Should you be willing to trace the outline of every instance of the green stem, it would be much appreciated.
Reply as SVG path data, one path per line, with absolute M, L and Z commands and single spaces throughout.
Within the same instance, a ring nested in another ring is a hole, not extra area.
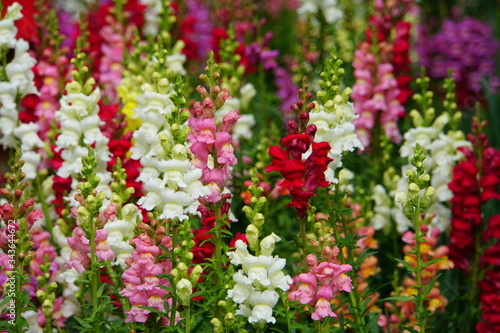
M 290 308 L 287 304 L 287 298 L 285 294 L 286 293 L 281 293 L 281 300 L 285 309 L 286 320 L 287 324 L 287 331 L 290 332 L 291 330 L 290 312 Z
M 328 206 L 328 212 L 330 212 L 330 221 L 334 221 L 334 233 L 336 242 L 340 251 L 339 257 L 342 264 L 348 264 L 353 266 L 354 262 L 354 258 L 352 252 L 353 248 L 347 247 L 347 261 L 343 254 L 343 245 L 339 241 L 341 237 L 338 227 L 337 221 L 341 221 L 342 226 L 344 233 L 348 233 L 349 231 L 346 219 L 338 214 L 333 213 L 335 212 L 332 203 L 330 199 L 327 200 Z M 357 276 L 355 271 L 351 271 L 351 275 L 350 275 L 354 289 L 349 294 L 349 298 L 352 306 L 354 318 L 356 323 L 360 323 L 362 325 L 356 325 L 354 329 L 358 332 L 363 332 L 359 329 L 364 329 L 365 325 L 366 325 L 364 316 L 360 312 L 358 300 L 361 300 L 361 296 L 358 291 L 357 286 L 357 282 L 356 278 Z M 328 189 L 325 189 L 325 195 L 329 196 L 328 195 Z M 335 191 L 338 193 L 339 189 L 337 184 Z
M 52 237 L 50 237 L 51 240 L 56 247 L 58 247 L 58 244 L 54 241 L 53 232 L 53 222 L 51 218 L 50 219 L 50 214 L 48 210 L 48 207 L 45 196 L 43 193 L 39 177 L 35 177 L 35 185 L 38 196 L 41 203 L 41 206 L 44 217 L 46 224 L 47 231 L 49 232 Z
M 108 264 L 106 264 L 106 270 L 113 283 L 113 284 L 116 288 L 123 289 L 123 287 L 120 281 L 117 277 L 116 271 Z M 124 297 L 119 294 L 115 294 L 115 295 L 119 300 L 121 305 L 124 310 L 130 310 L 130 304 L 126 301 L 125 297 Z M 120 275 L 121 277 L 122 270 L 120 270 Z
M 91 273 L 90 271 L 91 277 L 91 293 L 92 298 L 93 312 L 97 314 L 97 318 L 93 319 L 98 325 L 93 325 L 96 333 L 100 333 L 100 321 L 99 319 L 100 313 L 95 310 L 99 307 L 98 287 L 100 284 L 100 271 L 99 273 L 97 258 L 95 252 L 95 242 L 96 230 L 95 221 L 92 219 L 90 219 L 90 243 Z
M 172 257 L 171 259 L 173 266 L 172 268 L 176 268 L 174 266 L 177 261 L 175 256 L 174 251 L 177 247 L 177 226 L 174 219 L 171 221 L 172 235 Z M 174 327 L 175 325 L 175 321 L 177 309 L 177 303 L 175 297 L 172 297 L 172 303 L 170 317 L 170 327 Z M 172 294 L 175 295 L 176 293 L 175 283 L 172 283 Z
M 190 320 L 191 305 L 189 304 L 186 308 L 185 325 L 185 331 L 186 333 L 190 333 L 191 327 L 191 318 Z
M 422 281 L 421 273 L 422 269 L 421 247 L 420 249 L 422 236 L 421 234 L 419 214 L 420 210 L 420 198 L 416 207 L 415 206 L 414 214 L 415 236 L 416 250 L 415 248 L 416 261 L 417 297 L 416 307 L 415 311 L 417 319 L 417 324 L 420 328 L 420 333 L 425 333 L 426 327 L 426 318 L 424 315 L 424 299 Z
M 15 331 L 18 332 L 23 332 L 22 325 L 22 318 L 21 316 L 23 308 L 23 304 L 24 298 L 22 294 L 23 278 L 24 274 L 23 265 L 24 258 L 20 257 L 22 243 L 20 239 L 23 234 L 28 235 L 26 224 L 25 220 L 21 219 L 18 223 L 19 229 L 16 234 L 15 259 L 15 268 L 14 272 L 15 276 Z M 14 221 L 18 222 L 19 216 L 19 210 L 20 198 L 14 194 L 13 204 L 12 202 L 13 211 L 13 215 Z
M 222 202 L 218 202 L 215 206 L 215 225 L 214 229 L 215 243 L 215 252 L 214 269 L 215 273 L 214 277 L 216 290 L 219 295 L 219 291 L 223 284 L 223 281 L 220 276 L 219 268 L 223 267 L 222 259 L 222 234 L 220 231 L 222 227 L 221 222 L 221 215 L 220 210 Z M 220 314 L 221 310 L 217 301 L 215 308 L 215 317 L 218 318 Z
M 22 289 L 23 281 L 23 265 L 21 264 L 21 260 L 17 259 L 15 265 L 16 265 L 15 272 L 15 330 L 18 332 L 22 332 L 22 325 L 21 318 L 22 310 L 22 302 L 25 298 L 21 296 L 23 291 Z M 19 258 L 19 256 L 16 257 Z
M 481 238 L 482 232 L 476 232 L 475 239 L 475 252 L 472 265 L 471 280 L 472 288 L 469 294 L 469 317 L 467 323 L 467 328 L 464 332 L 471 332 L 476 323 L 476 316 L 478 312 L 477 309 L 479 308 L 478 304 L 479 296 L 479 291 L 478 284 L 481 278 L 481 270 L 479 266 L 479 261 L 482 256 L 483 252 L 481 246 L 482 245 Z

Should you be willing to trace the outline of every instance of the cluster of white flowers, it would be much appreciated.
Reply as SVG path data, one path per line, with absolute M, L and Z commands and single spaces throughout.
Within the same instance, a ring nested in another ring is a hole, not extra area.
M 288 290 L 290 285 L 293 281 L 289 275 L 285 275 L 282 270 L 285 266 L 286 260 L 277 256 L 271 257 L 275 242 L 281 239 L 273 233 L 261 241 L 260 246 L 261 252 L 259 256 L 254 256 L 249 253 L 246 243 L 241 240 L 236 241 L 236 250 L 227 254 L 233 265 L 242 265 L 242 269 L 239 270 L 234 274 L 233 279 L 236 283 L 233 289 L 228 290 L 228 297 L 233 299 L 235 303 L 239 304 L 239 308 L 236 313 L 247 317 L 249 322 L 264 325 L 267 323 L 276 323 L 272 311 L 279 299 L 279 294 L 275 291 L 278 288 L 284 291 Z
M 333 24 L 339 21 L 343 16 L 343 12 L 340 7 L 339 0 L 301 0 L 297 12 L 302 21 L 306 21 L 308 15 L 316 15 L 321 11 L 323 15 L 326 22 L 330 24 Z
M 464 146 L 470 147 L 471 143 L 466 140 L 463 132 L 450 130 L 446 134 L 442 131 L 451 118 L 446 112 L 435 119 L 432 125 L 428 127 L 420 126 L 411 129 L 404 134 L 404 142 L 400 150 L 400 156 L 409 159 L 414 156 L 414 147 L 418 144 L 428 153 L 424 162 L 425 170 L 430 176 L 430 184 L 436 191 L 434 198 L 435 202 L 428 208 L 426 215 L 431 218 L 431 225 L 443 231 L 449 226 L 451 213 L 450 209 L 444 204 L 452 198 L 452 193 L 447 185 L 451 181 L 453 167 L 464 155 L 456 148 Z M 374 187 L 375 213 L 371 223 L 378 229 L 382 228 L 390 223 L 391 216 L 397 224 L 398 232 L 404 232 L 413 225 L 404 214 L 400 203 L 394 200 L 397 193 L 402 192 L 408 192 L 408 179 L 406 175 L 406 170 L 415 169 L 410 163 L 402 167 L 401 176 L 397 182 L 396 188 L 387 193 L 381 184 Z
M 138 98 L 138 106 L 134 111 L 137 117 L 139 117 L 142 123 L 140 127 L 134 134 L 136 142 L 131 151 L 131 158 L 139 160 L 143 168 L 137 180 L 143 182 L 146 195 L 139 200 L 139 205 L 150 211 L 156 208 L 161 209 L 162 213 L 159 218 L 178 218 L 182 220 L 189 218 L 186 213 L 196 211 L 196 201 L 198 197 L 206 195 L 210 192 L 199 180 L 203 171 L 191 165 L 191 153 L 185 143 L 172 145 L 174 138 L 171 127 L 180 132 L 188 130 L 187 123 L 171 125 L 168 120 L 172 115 L 173 103 L 169 96 L 175 93 L 167 79 L 163 78 L 159 81 L 158 86 L 164 93 L 156 92 L 151 84 L 144 84 L 142 88 L 143 92 Z
M 39 128 L 37 124 L 32 122 L 25 124 L 19 124 L 18 109 L 17 101 L 25 96 L 29 94 L 39 94 L 34 84 L 34 74 L 32 69 L 36 62 L 34 58 L 29 55 L 29 43 L 22 39 L 16 39 L 17 29 L 14 22 L 22 18 L 21 9 L 23 8 L 17 2 L 9 6 L 5 15 L 0 22 L 0 52 L 5 53 L 10 50 L 14 50 L 14 58 L 4 67 L 0 66 L 0 71 L 5 73 L 5 77 L 6 81 L 0 81 L 0 129 L 1 135 L 0 142 L 4 148 L 15 148 L 20 144 L 22 155 L 22 160 L 26 163 L 23 167 L 23 171 L 28 179 L 32 179 L 36 177 L 36 170 L 41 160 L 40 155 L 34 150 L 43 147 L 43 141 L 38 137 Z
M 111 264 L 120 266 L 124 269 L 128 267 L 125 263 L 126 259 L 131 256 L 134 249 L 130 243 L 130 241 L 135 237 L 134 230 L 137 219 L 141 220 L 141 214 L 137 206 L 133 204 L 126 204 L 121 208 L 122 219 L 115 218 L 113 221 L 107 221 L 103 228 L 108 231 L 107 241 L 111 247 L 112 250 L 115 254 L 115 261 Z
M 329 167 L 325 172 L 326 180 L 336 183 L 339 181 L 335 176 L 335 170 L 342 167 L 342 153 L 349 151 L 353 151 L 357 148 L 363 149 L 364 148 L 357 136 L 355 132 L 355 127 L 352 121 L 360 117 L 355 112 L 352 103 L 346 102 L 339 98 L 337 102 L 331 101 L 327 101 L 324 106 L 315 101 L 315 108 L 309 114 L 310 118 L 309 123 L 316 125 L 317 129 L 314 141 L 319 142 L 326 141 L 332 146 L 328 156 L 334 159 L 329 165 Z
M 66 12 L 71 14 L 74 19 L 78 18 L 80 14 L 81 13 L 87 10 L 88 5 L 96 1 L 94 0 L 56 0 L 54 5 L 60 8 L 61 8 Z
M 111 173 L 106 170 L 110 155 L 108 144 L 109 140 L 101 131 L 99 126 L 103 124 L 98 114 L 99 110 L 98 103 L 101 97 L 99 87 L 88 94 L 83 93 L 81 85 L 77 82 L 73 81 L 66 85 L 66 90 L 67 94 L 62 97 L 60 101 L 60 110 L 56 111 L 55 116 L 60 121 L 60 129 L 61 133 L 56 140 L 57 151 L 61 151 L 62 165 L 57 171 L 57 175 L 63 178 L 72 177 L 73 181 L 72 186 L 72 193 L 67 197 L 75 206 L 74 197 L 78 180 L 78 176 L 83 168 L 82 158 L 88 156 L 88 146 L 94 145 L 95 154 L 98 164 L 95 171 L 100 180 L 100 184 L 96 190 L 103 191 L 110 195 L 109 183 L 112 181 Z M 93 79 L 89 79 L 88 84 L 94 84 Z
M 146 7 L 144 14 L 144 20 L 145 20 L 142 31 L 145 35 L 156 36 L 159 31 L 159 27 L 158 20 L 160 12 L 162 8 L 162 0 L 140 0 L 140 3 Z
M 454 165 L 464 156 L 457 148 L 464 146 L 470 147 L 471 143 L 465 139 L 465 134 L 461 131 L 453 131 L 443 132 L 444 127 L 450 122 L 450 116 L 445 112 L 434 120 L 432 126 L 428 127 L 421 126 L 411 129 L 404 134 L 404 142 L 400 150 L 400 155 L 409 159 L 414 156 L 414 148 L 417 144 L 429 153 L 424 161 L 425 169 L 431 177 L 430 185 L 436 190 L 435 197 L 436 202 L 429 207 L 427 215 L 432 216 L 431 225 L 439 228 L 442 232 L 449 226 L 451 213 L 450 209 L 442 203 L 450 200 L 453 195 L 451 191 L 448 187 L 448 183 L 452 180 L 452 172 Z M 403 213 L 400 204 L 396 203 L 397 209 L 394 210 L 394 217 L 397 222 L 399 231 L 403 232 L 407 230 L 410 223 Z M 413 167 L 409 164 L 402 167 L 402 174 L 403 176 L 397 184 L 396 193 L 403 191 L 407 192 L 408 182 L 406 175 L 406 170 Z

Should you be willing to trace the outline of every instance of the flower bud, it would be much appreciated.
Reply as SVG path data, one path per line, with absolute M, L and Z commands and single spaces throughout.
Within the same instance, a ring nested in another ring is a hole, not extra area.
M 397 193 L 395 197 L 396 202 L 400 203 L 403 207 L 409 203 L 409 199 L 407 193 L 403 191 L 401 191 Z
M 425 208 L 430 206 L 431 204 L 432 206 L 434 196 L 436 192 L 434 188 L 431 186 L 429 186 L 426 190 L 423 197 L 422 196 L 421 204 L 422 208 Z
M 198 281 L 200 277 L 202 272 L 203 272 L 203 268 L 199 265 L 196 265 L 192 270 L 189 278 L 191 282 L 191 283 L 196 284 Z
M 227 323 L 231 324 L 233 323 L 235 318 L 233 313 L 231 312 L 230 312 L 225 315 L 224 319 Z
M 223 333 L 224 331 L 221 321 L 217 318 L 214 318 L 209 322 L 213 325 L 214 329 L 214 333 Z
M 252 224 L 249 224 L 246 230 L 246 234 L 247 240 L 251 249 L 254 250 L 257 248 L 258 244 L 258 240 L 259 232 L 256 226 Z
M 419 198 L 420 190 L 419 186 L 415 183 L 410 183 L 408 186 L 408 195 L 410 199 L 413 204 L 417 203 Z
M 263 214 L 261 213 L 256 213 L 254 216 L 253 221 L 252 219 L 252 224 L 254 224 L 257 228 L 261 228 L 264 223 L 265 218 Z
M 53 302 L 52 302 L 48 299 L 46 299 L 42 304 L 42 311 L 47 317 L 47 315 L 51 315 L 53 311 Z
M 177 269 L 182 273 L 186 273 L 188 269 L 187 265 L 185 263 L 181 262 L 179 264 L 178 262 Z
M 275 247 L 275 243 L 279 241 L 280 241 L 280 239 L 276 234 L 272 233 L 272 234 L 266 237 L 261 241 L 260 245 L 261 251 L 261 255 L 266 256 L 271 256 L 273 251 Z
M 186 279 L 182 279 L 176 283 L 176 293 L 180 300 L 181 304 L 186 306 L 189 305 L 191 297 L 192 291 L 192 285 L 190 281 Z

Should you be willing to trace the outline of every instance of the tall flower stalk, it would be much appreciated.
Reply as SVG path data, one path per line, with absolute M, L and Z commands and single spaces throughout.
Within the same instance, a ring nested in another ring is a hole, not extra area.
M 42 213 L 37 209 L 33 209 L 34 199 L 24 200 L 23 192 L 29 186 L 25 179 L 26 175 L 22 171 L 24 162 L 21 161 L 21 152 L 18 148 L 15 154 L 10 174 L 7 179 L 7 187 L 0 189 L 0 193 L 7 199 L 7 203 L 0 206 L 0 216 L 4 226 L 0 235 L 2 240 L 1 247 L 2 251 L 0 255 L 3 268 L 6 274 L 6 282 L 2 303 L 8 307 L 7 328 L 13 332 L 23 332 L 28 328 L 28 324 L 24 316 L 25 312 L 33 307 L 28 292 L 23 288 L 29 277 L 26 273 L 30 263 L 37 255 L 32 249 L 34 243 L 30 236 L 30 230 L 36 220 L 42 217 Z
M 415 155 L 410 159 L 412 166 L 416 169 L 408 169 L 406 173 L 408 177 L 408 192 L 399 192 L 396 196 L 396 200 L 402 205 L 404 213 L 413 224 L 415 232 L 414 237 L 415 245 L 411 252 L 407 252 L 407 254 L 414 254 L 416 259 L 416 267 L 411 266 L 406 261 L 395 259 L 400 263 L 410 272 L 415 275 L 417 293 L 414 297 L 417 325 L 421 332 L 425 332 L 428 324 L 428 312 L 424 306 L 424 302 L 437 278 L 433 279 L 428 285 L 422 285 L 422 271 L 431 263 L 424 263 L 422 256 L 421 249 L 424 236 L 423 234 L 424 228 L 426 222 L 422 219 L 422 213 L 426 212 L 429 206 L 433 203 L 435 192 L 433 187 L 429 186 L 430 176 L 425 171 L 424 161 L 426 156 L 418 144 L 415 147 Z

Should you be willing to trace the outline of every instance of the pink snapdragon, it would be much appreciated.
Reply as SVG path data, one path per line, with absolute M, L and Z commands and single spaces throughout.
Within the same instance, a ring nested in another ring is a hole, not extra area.
M 126 261 L 129 267 L 122 275 L 125 284 L 125 288 L 119 293 L 128 298 L 132 307 L 127 313 L 126 322 L 145 322 L 148 318 L 150 311 L 139 307 L 143 306 L 147 306 L 155 308 L 162 312 L 166 311 L 164 305 L 168 291 L 159 286 L 170 288 L 170 283 L 167 279 L 156 277 L 161 274 L 170 274 L 172 267 L 172 263 L 168 259 L 158 262 L 155 261 L 161 251 L 159 247 L 155 245 L 155 241 L 145 233 L 131 240 L 135 245 L 135 250 L 130 257 Z M 169 244 L 170 237 L 164 236 L 161 242 L 163 244 Z M 171 306 L 171 298 L 167 298 L 167 302 Z M 164 318 L 164 321 L 168 322 L 168 318 Z
M 70 260 L 66 264 L 68 269 L 72 267 L 75 268 L 78 273 L 83 273 L 86 269 L 90 263 L 90 259 L 88 255 L 90 252 L 90 241 L 86 237 L 84 231 L 79 227 L 75 227 L 73 230 L 73 235 L 67 238 L 68 244 L 73 251 L 70 256 Z
M 360 117 L 354 121 L 359 138 L 364 147 L 370 147 L 372 131 L 376 125 L 380 125 L 385 131 L 385 135 L 391 138 L 391 142 L 401 143 L 402 137 L 397 127 L 397 120 L 404 115 L 404 109 L 399 100 L 400 91 L 398 88 L 398 83 L 394 76 L 394 67 L 391 63 L 378 62 L 375 56 L 371 53 L 370 44 L 365 42 L 360 44 L 359 48 L 355 53 L 355 58 L 353 62 L 354 74 L 356 80 L 351 96 L 354 102 L 354 108 L 356 112 Z M 377 117 L 379 117 L 379 123 L 376 124 Z
M 231 111 L 224 116 L 221 123 L 217 128 L 215 114 L 217 106 L 223 105 L 226 100 L 230 98 L 229 92 L 225 89 L 221 91 L 219 87 L 212 88 L 212 91 L 220 91 L 215 102 L 208 96 L 208 92 L 200 85 L 197 89 L 204 98 L 203 102 L 195 102 L 191 111 L 191 117 L 187 120 L 191 130 L 187 139 L 192 143 L 190 149 L 194 156 L 193 164 L 198 168 L 202 169 L 202 176 L 200 179 L 209 189 L 211 193 L 204 197 L 205 202 L 214 203 L 220 201 L 223 188 L 227 181 L 232 178 L 230 166 L 236 165 L 237 161 L 232 144 L 230 132 L 240 117 L 238 110 Z M 209 159 L 214 155 L 214 160 Z
M 315 255 L 309 254 L 306 258 L 306 263 L 309 269 L 309 273 L 302 273 L 294 278 L 288 298 L 292 301 L 299 301 L 299 303 L 314 306 L 315 310 L 311 315 L 312 320 L 319 320 L 328 316 L 333 317 L 338 317 L 331 309 L 331 302 L 337 293 L 341 291 L 351 292 L 353 287 L 351 283 L 351 278 L 344 273 L 352 271 L 352 266 L 345 264 L 338 264 L 336 257 L 339 253 L 338 248 L 330 248 L 326 247 L 323 252 L 331 254 L 326 261 L 319 263 Z
M 118 101 L 116 87 L 120 84 L 122 77 L 122 73 L 124 68 L 122 64 L 125 46 L 123 31 L 123 27 L 114 21 L 114 27 L 108 25 L 103 27 L 100 31 L 100 36 L 104 39 L 101 48 L 102 56 L 99 68 L 100 72 L 100 81 L 104 87 L 104 94 L 108 99 L 110 103 L 117 103 Z
M 51 262 L 51 271 L 56 271 L 59 267 L 59 265 L 53 261 L 56 258 L 57 254 L 55 247 L 50 243 L 49 238 L 51 237 L 50 233 L 45 231 L 41 231 L 40 228 L 34 228 L 31 233 L 32 240 L 34 244 L 33 248 L 38 256 L 31 260 L 30 265 L 34 276 L 39 276 L 43 274 L 43 273 L 39 267 L 43 265 L 47 262 Z
M 90 259 L 89 255 L 91 251 L 90 243 L 81 227 L 78 226 L 73 229 L 73 235 L 67 238 L 68 244 L 73 251 L 70 256 L 70 260 L 66 264 L 68 269 L 72 267 L 75 268 L 78 273 L 82 273 L 90 266 Z M 109 260 L 114 261 L 115 259 L 115 255 L 107 241 L 108 231 L 104 229 L 96 230 L 95 239 L 95 256 L 101 261 Z

